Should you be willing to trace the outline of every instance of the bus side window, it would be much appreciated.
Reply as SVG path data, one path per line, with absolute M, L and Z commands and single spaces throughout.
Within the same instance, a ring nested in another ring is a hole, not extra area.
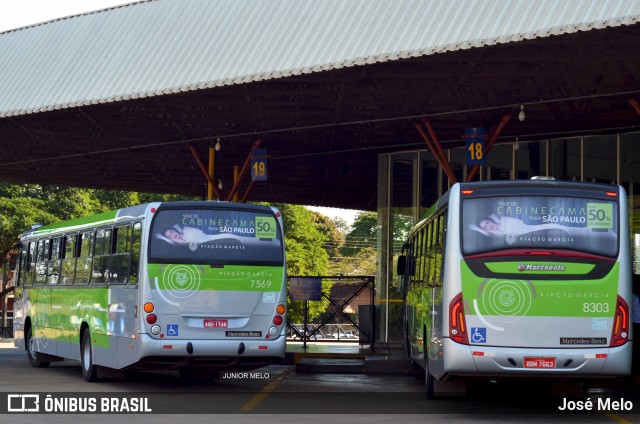
M 427 250 L 428 266 L 427 283 L 432 284 L 433 283 L 434 273 L 435 273 L 434 260 L 434 221 L 430 221 L 428 225 L 428 231 L 426 247 Z
M 138 276 L 140 260 L 141 248 L 142 226 L 141 222 L 136 222 L 133 226 L 132 248 L 131 265 L 131 273 L 129 281 L 130 284 L 137 284 L 138 280 Z
M 114 253 L 112 254 L 111 261 L 112 268 L 110 278 L 110 284 L 127 284 L 129 277 L 130 255 L 131 247 L 131 226 L 127 225 L 114 228 Z
M 109 277 L 111 247 L 112 243 L 112 229 L 100 229 L 96 231 L 95 243 L 95 247 L 91 280 L 92 283 L 100 284 L 104 284 L 108 283 Z
M 25 272 L 26 276 L 26 284 L 30 285 L 34 284 L 35 280 L 35 274 L 36 266 L 35 268 L 36 250 L 36 243 L 37 242 L 33 241 L 28 243 L 28 249 Z
M 69 285 L 73 284 L 75 273 L 75 266 L 77 251 L 76 247 L 77 235 L 68 235 L 64 237 L 63 258 L 61 268 L 61 278 L 59 283 L 65 285 Z
M 60 278 L 61 264 L 61 256 L 62 240 L 60 237 L 51 240 L 50 255 L 50 259 L 48 263 L 48 271 L 47 273 L 48 277 L 47 284 L 54 285 L 58 284 Z
M 76 262 L 76 267 L 75 284 L 88 284 L 92 267 L 93 239 L 93 232 L 86 232 L 78 235 L 78 258 Z
M 47 279 L 47 268 L 48 244 L 48 240 L 41 239 L 37 243 L 35 263 L 35 279 L 34 284 L 41 285 L 45 284 Z M 45 245 L 47 247 L 45 250 Z
M 15 279 L 15 283 L 16 287 L 25 286 L 26 284 L 26 277 L 25 275 L 26 269 L 27 251 L 21 246 L 20 248 L 17 268 L 16 272 L 17 278 Z
M 440 260 L 439 264 L 440 270 L 444 269 L 446 241 L 447 229 L 447 217 L 446 213 L 441 216 L 441 221 L 442 229 L 440 239 Z M 438 279 L 439 285 L 442 285 L 444 277 L 444 274 L 441 272 Z
M 435 256 L 434 257 L 434 265 L 435 271 L 434 276 L 432 282 L 437 286 L 441 285 L 442 272 L 442 267 L 444 231 L 444 216 L 440 214 L 434 222 L 436 227 L 435 231 L 436 231 L 434 247 Z

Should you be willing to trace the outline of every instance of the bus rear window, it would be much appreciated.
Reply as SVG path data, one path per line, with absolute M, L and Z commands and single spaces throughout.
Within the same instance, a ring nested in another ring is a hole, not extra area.
M 283 256 L 282 235 L 275 216 L 268 213 L 219 209 L 179 210 L 168 209 L 158 211 L 155 215 L 151 228 L 149 262 L 203 264 L 283 264 Z
M 616 256 L 618 249 L 618 204 L 613 201 L 573 197 L 537 196 L 506 196 L 502 197 L 468 198 L 462 202 L 462 233 L 463 253 L 468 254 L 511 248 L 571 249 L 609 256 Z

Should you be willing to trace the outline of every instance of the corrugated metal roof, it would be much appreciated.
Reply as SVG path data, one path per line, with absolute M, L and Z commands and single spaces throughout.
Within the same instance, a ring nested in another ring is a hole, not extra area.
M 601 28 L 635 24 L 640 16 L 639 0 L 366 0 L 149 0 L 57 20 L 0 34 L 0 116 L 14 116 L 43 111 L 243 83 L 393 60 Z

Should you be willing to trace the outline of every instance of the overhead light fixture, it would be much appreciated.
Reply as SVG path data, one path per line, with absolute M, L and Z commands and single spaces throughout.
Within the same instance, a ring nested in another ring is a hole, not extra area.
M 524 121 L 526 116 L 524 110 L 524 105 L 521 105 L 520 107 L 520 111 L 518 115 L 518 118 L 520 122 Z
M 223 184 L 221 180 L 219 178 L 218 187 L 221 191 L 223 187 Z
M 218 138 L 216 143 L 214 147 L 215 151 L 220 151 L 221 148 L 220 139 Z

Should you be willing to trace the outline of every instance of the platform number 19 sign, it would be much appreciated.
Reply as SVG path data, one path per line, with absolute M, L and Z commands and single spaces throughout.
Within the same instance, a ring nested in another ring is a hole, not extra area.
M 268 159 L 267 151 L 263 149 L 256 149 L 251 151 L 251 181 L 267 181 L 268 177 L 267 159 Z
M 465 128 L 465 134 L 467 158 L 466 163 L 472 165 L 484 165 L 485 161 L 485 146 L 486 136 L 483 128 Z

